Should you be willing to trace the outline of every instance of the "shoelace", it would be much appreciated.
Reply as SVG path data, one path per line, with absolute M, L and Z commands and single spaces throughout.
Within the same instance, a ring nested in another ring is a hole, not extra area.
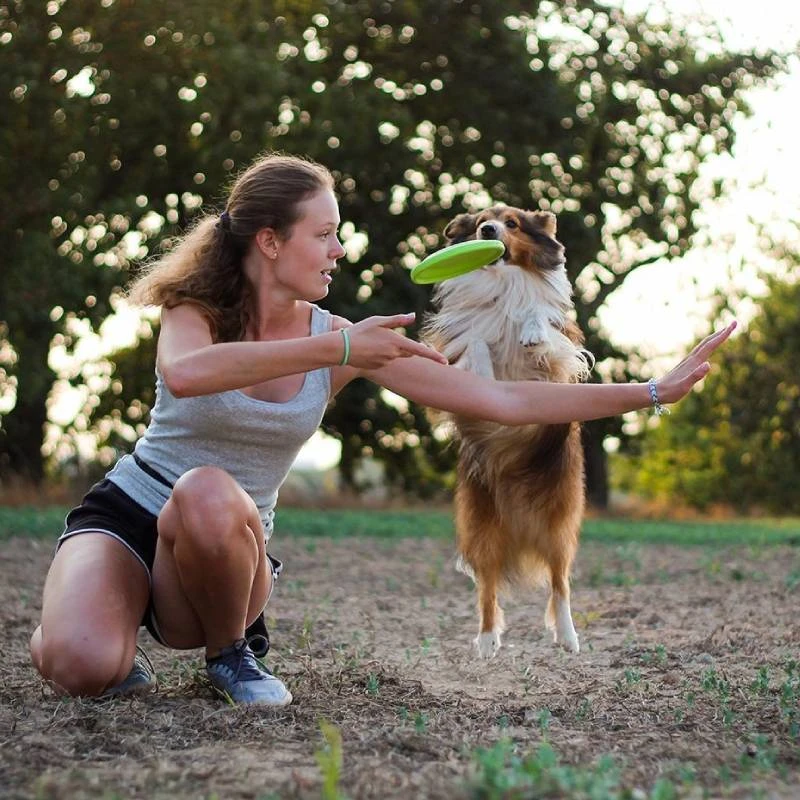
M 136 647 L 137 652 L 137 656 L 141 656 L 147 667 L 157 690 L 158 684 L 156 671 L 152 661 L 146 651 L 138 644 Z
M 238 656 L 238 662 L 233 670 L 234 674 L 233 681 L 243 681 L 262 680 L 265 674 L 271 675 L 267 669 L 259 666 L 254 656 L 247 643 L 243 638 L 234 644 L 235 652 L 228 654 L 218 659 L 212 659 L 212 665 L 215 663 L 223 663 L 227 666 L 232 667 L 231 661 Z

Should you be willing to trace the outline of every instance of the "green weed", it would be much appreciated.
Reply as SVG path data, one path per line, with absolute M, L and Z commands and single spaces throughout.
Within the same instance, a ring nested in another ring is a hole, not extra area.
M 740 760 L 740 764 L 744 774 L 749 776 L 754 772 L 773 772 L 778 765 L 778 756 L 776 748 L 770 744 L 769 736 L 758 734 L 752 736 L 748 745 Z
M 625 693 L 642 683 L 642 676 L 638 669 L 632 668 L 625 668 L 622 678 L 618 678 L 615 684 L 615 688 L 617 692 Z
M 633 668 L 627 668 L 624 673 L 626 685 L 630 686 L 638 684 L 641 680 L 641 673 L 637 669 Z
M 428 719 L 426 715 L 422 712 L 417 712 L 414 716 L 414 723 L 415 731 L 420 734 L 426 732 L 428 725 Z
M 505 738 L 489 749 L 480 748 L 473 753 L 475 775 L 470 787 L 472 796 L 478 800 L 498 800 L 509 797 L 523 797 L 531 800 L 554 797 L 619 799 L 628 796 L 621 788 L 619 771 L 610 757 L 602 756 L 596 764 L 588 768 L 562 765 L 552 747 L 547 742 L 541 743 L 533 752 L 522 756 L 512 740 Z
M 543 737 L 544 737 L 550 726 L 552 715 L 549 709 L 545 707 L 540 710 L 537 719 L 538 725 Z
M 757 695 L 764 695 L 768 694 L 769 690 L 770 676 L 768 667 L 760 667 L 756 678 L 750 685 L 751 690 Z
M 344 795 L 340 792 L 339 787 L 343 762 L 343 750 L 341 733 L 337 727 L 324 720 L 320 720 L 319 725 L 324 741 L 322 747 L 315 751 L 314 755 L 321 772 L 323 780 L 322 791 L 323 800 L 344 800 Z
M 780 687 L 779 694 L 779 705 L 781 718 L 787 726 L 790 736 L 794 739 L 800 738 L 800 665 L 793 659 L 788 659 L 783 668 L 786 676 Z
M 659 644 L 654 649 L 646 651 L 642 656 L 642 661 L 646 664 L 654 664 L 660 666 L 664 666 L 667 662 L 667 653 L 664 645 Z
M 583 720 L 587 719 L 590 713 L 591 709 L 591 703 L 588 697 L 584 697 L 581 701 L 575 713 L 576 720 Z
M 299 646 L 304 649 L 310 649 L 311 645 L 313 630 L 313 620 L 305 613 L 299 637 Z
M 720 703 L 723 722 L 726 727 L 730 727 L 736 718 L 736 716 L 731 707 L 731 687 L 730 683 L 718 674 L 714 668 L 710 668 L 703 673 L 701 680 L 701 685 L 704 691 L 717 697 Z
M 367 692 L 370 696 L 377 697 L 379 692 L 379 687 L 380 683 L 378 677 L 373 673 L 369 673 L 367 678 L 366 687 Z

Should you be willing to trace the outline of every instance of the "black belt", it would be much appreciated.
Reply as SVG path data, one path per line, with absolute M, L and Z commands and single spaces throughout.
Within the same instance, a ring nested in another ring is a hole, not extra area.
M 173 485 L 162 475 L 142 459 L 136 454 L 136 453 L 132 453 L 135 462 L 140 469 L 163 485 L 171 489 L 173 488 Z

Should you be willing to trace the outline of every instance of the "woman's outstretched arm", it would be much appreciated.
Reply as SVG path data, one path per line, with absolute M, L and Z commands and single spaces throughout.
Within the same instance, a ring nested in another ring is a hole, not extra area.
M 362 371 L 363 376 L 419 404 L 474 418 L 490 420 L 509 425 L 532 423 L 559 423 L 588 420 L 618 415 L 629 411 L 646 408 L 652 404 L 650 389 L 647 383 L 570 384 L 525 381 L 497 381 L 423 358 L 397 358 L 379 369 Z M 706 375 L 710 367 L 708 360 L 714 352 L 730 335 L 736 326 L 735 322 L 707 337 L 672 369 L 656 381 L 658 400 L 664 404 L 675 402 L 685 396 L 697 382 Z
M 197 305 L 186 303 L 162 311 L 158 348 L 158 363 L 160 371 L 170 391 L 177 397 L 192 396 L 243 388 L 275 378 L 340 364 L 344 354 L 344 339 L 340 328 L 347 326 L 347 337 L 352 340 L 355 363 L 359 368 L 375 368 L 396 360 L 404 361 L 415 355 L 420 361 L 429 360 L 446 363 L 446 359 L 427 345 L 405 337 L 393 329 L 413 322 L 414 314 L 371 317 L 351 327 L 346 319 L 336 318 L 336 330 L 320 335 L 262 341 L 244 341 L 215 343 L 207 320 Z M 348 367 L 344 382 L 358 375 L 356 370 Z

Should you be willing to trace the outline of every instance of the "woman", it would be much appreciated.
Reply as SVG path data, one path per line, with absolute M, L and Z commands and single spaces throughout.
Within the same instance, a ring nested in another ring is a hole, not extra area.
M 413 314 L 369 318 L 354 325 L 313 305 L 327 295 L 337 261 L 345 252 L 336 234 L 340 221 L 332 177 L 324 167 L 302 158 L 272 155 L 256 161 L 233 185 L 224 213 L 203 219 L 132 287 L 133 300 L 163 307 L 157 357 L 157 396 L 149 427 L 130 456 L 124 456 L 69 515 L 45 584 L 41 625 L 32 633 L 31 650 L 34 666 L 57 690 L 75 696 L 107 696 L 150 688 L 153 676 L 136 655 L 137 630 L 143 623 L 163 645 L 180 649 L 205 647 L 207 674 L 216 691 L 237 703 L 288 704 L 292 694 L 254 656 L 244 631 L 261 617 L 281 565 L 265 553 L 278 491 L 303 443 L 316 431 L 330 398 L 356 377 L 365 377 L 417 403 L 506 424 L 552 423 L 599 418 L 681 399 L 708 370 L 707 358 L 730 335 L 733 325 L 707 338 L 686 359 L 654 384 L 577 385 L 492 381 L 448 366 L 441 355 L 393 330 L 413 322 Z

